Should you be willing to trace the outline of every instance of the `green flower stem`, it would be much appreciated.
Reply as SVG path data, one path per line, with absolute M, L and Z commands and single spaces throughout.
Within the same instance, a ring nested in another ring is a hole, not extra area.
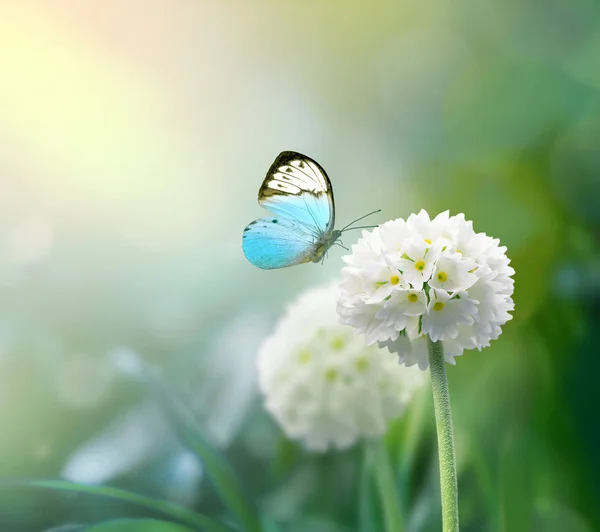
M 438 440 L 443 528 L 443 532 L 459 532 L 457 476 L 450 400 L 442 342 L 433 342 L 428 338 L 428 344 L 429 362 Z

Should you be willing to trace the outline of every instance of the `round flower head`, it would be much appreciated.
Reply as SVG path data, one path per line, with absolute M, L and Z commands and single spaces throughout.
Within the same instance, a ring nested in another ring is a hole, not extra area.
M 356 332 L 365 334 L 367 345 L 378 343 L 399 356 L 399 362 L 409 366 L 416 364 L 423 370 L 428 366 L 427 334 L 434 341 L 443 341 L 446 361 L 450 363 L 466 349 L 485 347 L 501 333 L 501 326 L 513 317 L 508 312 L 515 308 L 512 299 L 514 270 L 509 265 L 505 247 L 499 247 L 499 240 L 474 232 L 471 221 L 466 221 L 463 214 L 452 216 L 446 211 L 431 220 L 426 211 L 422 210 L 419 214 L 387 222 L 370 232 L 364 230 L 358 243 L 352 247 L 352 254 L 346 256 L 338 308 L 341 323 L 352 326 Z
M 384 434 L 389 422 L 400 415 L 416 389 L 423 381 L 422 373 L 415 369 L 401 368 L 387 351 L 374 346 L 366 346 L 362 339 L 353 334 L 353 329 L 339 323 L 336 313 L 336 301 L 339 296 L 339 289 L 335 284 L 309 290 L 289 307 L 271 336 L 266 339 L 259 350 L 258 367 L 260 386 L 267 408 L 290 438 L 301 440 L 311 450 L 325 450 L 330 447 L 343 448 L 348 447 L 361 437 L 375 437 Z

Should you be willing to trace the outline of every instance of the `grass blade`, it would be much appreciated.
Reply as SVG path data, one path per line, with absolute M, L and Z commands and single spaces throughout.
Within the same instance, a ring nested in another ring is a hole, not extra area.
M 237 518 L 247 532 L 259 532 L 263 530 L 257 510 L 253 502 L 245 494 L 237 478 L 228 464 L 220 453 L 209 444 L 190 409 L 182 402 L 156 378 L 146 372 L 146 381 L 149 386 L 167 412 L 167 418 L 173 425 L 174 429 L 184 444 L 198 456 L 202 462 L 206 473 L 210 478 L 218 494 L 223 502 Z
M 136 493 L 121 489 L 108 486 L 94 486 L 54 480 L 27 480 L 23 481 L 5 481 L 0 483 L 0 487 L 19 487 L 38 488 L 89 494 L 99 496 L 107 497 L 151 509 L 179 522 L 192 526 L 196 529 L 208 532 L 235 532 L 232 528 L 204 515 L 175 504 L 140 495 Z
M 86 528 L 84 532 L 192 532 L 193 529 L 171 522 L 148 519 L 119 519 L 108 521 Z
M 392 466 L 388 450 L 383 440 L 380 441 L 376 450 L 375 461 L 375 476 L 385 523 L 385 528 L 387 532 L 402 532 L 404 529 L 404 522 L 400 494 L 396 480 L 396 475 Z
M 372 445 L 365 443 L 363 446 L 363 460 L 361 470 L 361 474 L 359 492 L 359 501 L 358 512 L 359 528 L 360 532 L 376 532 L 378 529 L 378 521 L 375 507 L 374 506 L 372 484 L 372 474 L 374 458 L 372 451 Z

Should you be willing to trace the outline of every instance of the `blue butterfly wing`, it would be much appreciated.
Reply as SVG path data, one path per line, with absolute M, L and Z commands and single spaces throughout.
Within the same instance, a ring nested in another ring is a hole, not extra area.
M 269 211 L 278 215 L 283 218 L 288 219 L 304 229 L 307 232 L 319 235 L 327 234 L 329 232 L 332 218 L 332 205 L 326 194 L 315 195 L 307 192 L 295 196 L 289 195 L 273 195 L 266 198 L 260 202 L 263 207 Z
M 335 221 L 335 212 L 332 187 L 329 179 L 323 168 L 314 160 L 296 152 L 287 151 L 280 154 L 273 163 L 260 189 L 258 198 L 259 204 L 277 216 L 273 218 L 263 218 L 252 223 L 244 230 L 243 249 L 248 260 L 260 268 L 267 269 L 279 268 L 321 259 L 329 244 Z
M 314 235 L 307 233 L 303 228 L 284 218 L 269 217 L 258 219 L 247 226 L 243 233 L 242 246 L 246 258 L 254 265 L 263 269 L 273 269 L 296 265 L 313 260 L 315 245 L 315 239 Z

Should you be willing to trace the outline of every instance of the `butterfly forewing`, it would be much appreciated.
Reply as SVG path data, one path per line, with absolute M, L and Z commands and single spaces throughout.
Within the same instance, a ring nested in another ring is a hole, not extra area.
M 271 166 L 259 191 L 258 200 L 262 207 L 283 216 L 289 216 L 308 230 L 314 231 L 319 235 L 330 232 L 334 228 L 335 216 L 333 193 L 330 181 L 324 169 L 315 161 L 309 157 L 295 152 L 288 151 L 280 154 Z

